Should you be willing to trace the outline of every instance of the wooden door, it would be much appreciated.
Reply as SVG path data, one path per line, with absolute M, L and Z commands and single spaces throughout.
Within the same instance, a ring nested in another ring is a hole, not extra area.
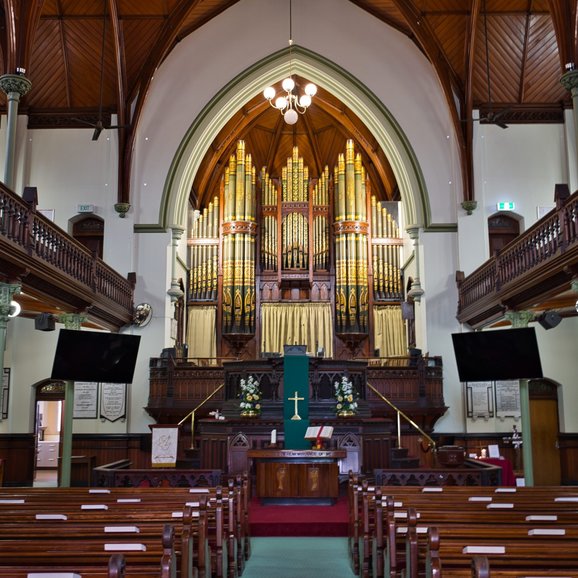
M 530 415 L 532 434 L 532 453 L 534 482 L 535 486 L 560 485 L 561 481 L 561 473 L 560 454 L 558 446 L 559 425 L 558 414 L 557 385 L 540 380 L 530 383 Z

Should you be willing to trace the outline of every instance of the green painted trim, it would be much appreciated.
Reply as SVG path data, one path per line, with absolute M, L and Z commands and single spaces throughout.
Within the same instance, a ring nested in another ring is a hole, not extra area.
M 424 233 L 457 233 L 458 229 L 457 223 L 437 223 L 429 225 L 423 229 Z
M 333 94 L 348 106 L 364 123 L 384 151 L 392 167 L 402 198 L 406 221 L 427 227 L 431 227 L 431 213 L 425 180 L 416 156 L 407 137 L 384 103 L 372 92 L 349 72 L 318 54 L 298 46 L 293 46 L 291 53 L 291 72 L 308 78 Z M 159 210 L 159 226 L 167 227 L 174 223 L 186 223 L 190 188 L 201 161 L 214 138 L 235 112 L 265 87 L 276 82 L 289 72 L 289 49 L 286 48 L 270 55 L 248 68 L 223 87 L 203 109 L 190 126 L 177 149 L 166 178 Z
M 135 224 L 133 228 L 133 233 L 163 233 L 167 232 L 167 228 L 162 225 L 153 223 L 151 224 Z

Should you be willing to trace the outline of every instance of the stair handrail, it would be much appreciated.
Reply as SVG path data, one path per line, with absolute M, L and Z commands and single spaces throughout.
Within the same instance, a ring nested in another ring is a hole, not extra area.
M 421 428 L 408 416 L 373 386 L 368 382 L 366 382 L 367 386 L 381 399 L 385 402 L 396 412 L 397 418 L 397 447 L 401 449 L 401 422 L 400 417 L 402 417 L 424 437 L 428 439 L 428 448 L 435 452 L 436 448 L 436 442 Z
M 209 400 L 219 391 L 226 385 L 222 383 L 190 412 L 180 421 L 178 422 L 178 426 L 182 425 L 182 424 L 190 415 L 191 419 L 191 443 L 190 448 L 191 450 L 195 449 L 194 446 L 194 430 L 195 416 L 195 412 Z

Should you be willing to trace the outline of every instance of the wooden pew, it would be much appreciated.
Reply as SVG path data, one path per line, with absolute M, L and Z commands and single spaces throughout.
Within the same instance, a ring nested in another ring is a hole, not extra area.
M 66 504 L 58 503 L 59 489 L 35 488 L 0 494 L 0 514 L 6 522 L 13 518 L 17 523 L 33 521 L 38 513 L 59 512 L 70 521 L 93 524 L 116 523 L 150 525 L 150 519 L 159 521 L 159 516 L 170 515 L 172 508 L 181 507 L 188 500 L 205 500 L 207 507 L 207 535 L 210 541 L 210 552 L 203 566 L 202 557 L 204 549 L 200 548 L 197 556 L 201 561 L 197 567 L 203 574 L 221 576 L 226 572 L 229 577 L 233 578 L 242 572 L 245 557 L 249 555 L 250 545 L 248 530 L 248 517 L 245 511 L 248 500 L 244 497 L 243 480 L 237 485 L 231 483 L 225 493 L 218 489 L 204 489 L 205 494 L 191 494 L 189 488 L 172 488 L 170 492 L 155 488 L 115 488 L 103 493 L 90 493 L 85 489 L 66 489 Z M 86 502 L 88 506 L 104 505 L 110 509 L 81 511 L 80 507 Z M 6 501 L 23 500 L 25 504 L 7 504 Z M 140 506 L 129 503 L 137 495 Z M 239 519 L 245 520 L 245 524 L 240 524 Z M 127 500 L 119 505 L 119 500 Z

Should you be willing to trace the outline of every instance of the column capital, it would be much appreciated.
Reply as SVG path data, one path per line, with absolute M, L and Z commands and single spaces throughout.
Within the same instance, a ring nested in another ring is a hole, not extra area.
M 173 240 L 179 241 L 182 236 L 185 230 L 183 226 L 177 225 L 171 225 L 172 236 Z
M 21 289 L 21 284 L 14 284 L 0 283 L 0 318 L 5 324 L 9 318 L 11 307 L 11 303 L 14 295 L 20 293 Z
M 578 87 L 578 70 L 570 70 L 565 73 L 561 76 L 560 82 L 565 89 L 571 92 L 574 97 L 574 92 Z
M 477 207 L 477 201 L 473 200 L 466 200 L 461 203 L 462 208 L 466 211 L 467 215 L 471 215 L 473 212 Z
M 129 210 L 131 206 L 129 203 L 119 202 L 114 205 L 114 210 L 118 213 L 120 218 L 125 218 L 126 214 Z
M 415 240 L 419 238 L 419 232 L 420 228 L 419 225 L 411 224 L 406 226 L 406 231 L 410 239 Z
M 31 89 L 32 85 L 31 81 L 23 75 L 17 74 L 5 74 L 0 77 L 0 88 L 7 96 L 11 93 L 17 93 L 21 97 L 25 95 Z
M 533 320 L 535 316 L 533 312 L 523 310 L 525 311 L 510 311 L 506 312 L 505 316 L 511 323 L 513 328 L 520 328 L 527 327 L 529 322 Z
M 79 330 L 81 329 L 81 324 L 87 319 L 86 315 L 75 313 L 65 313 L 57 316 L 58 322 L 63 323 L 66 329 Z

